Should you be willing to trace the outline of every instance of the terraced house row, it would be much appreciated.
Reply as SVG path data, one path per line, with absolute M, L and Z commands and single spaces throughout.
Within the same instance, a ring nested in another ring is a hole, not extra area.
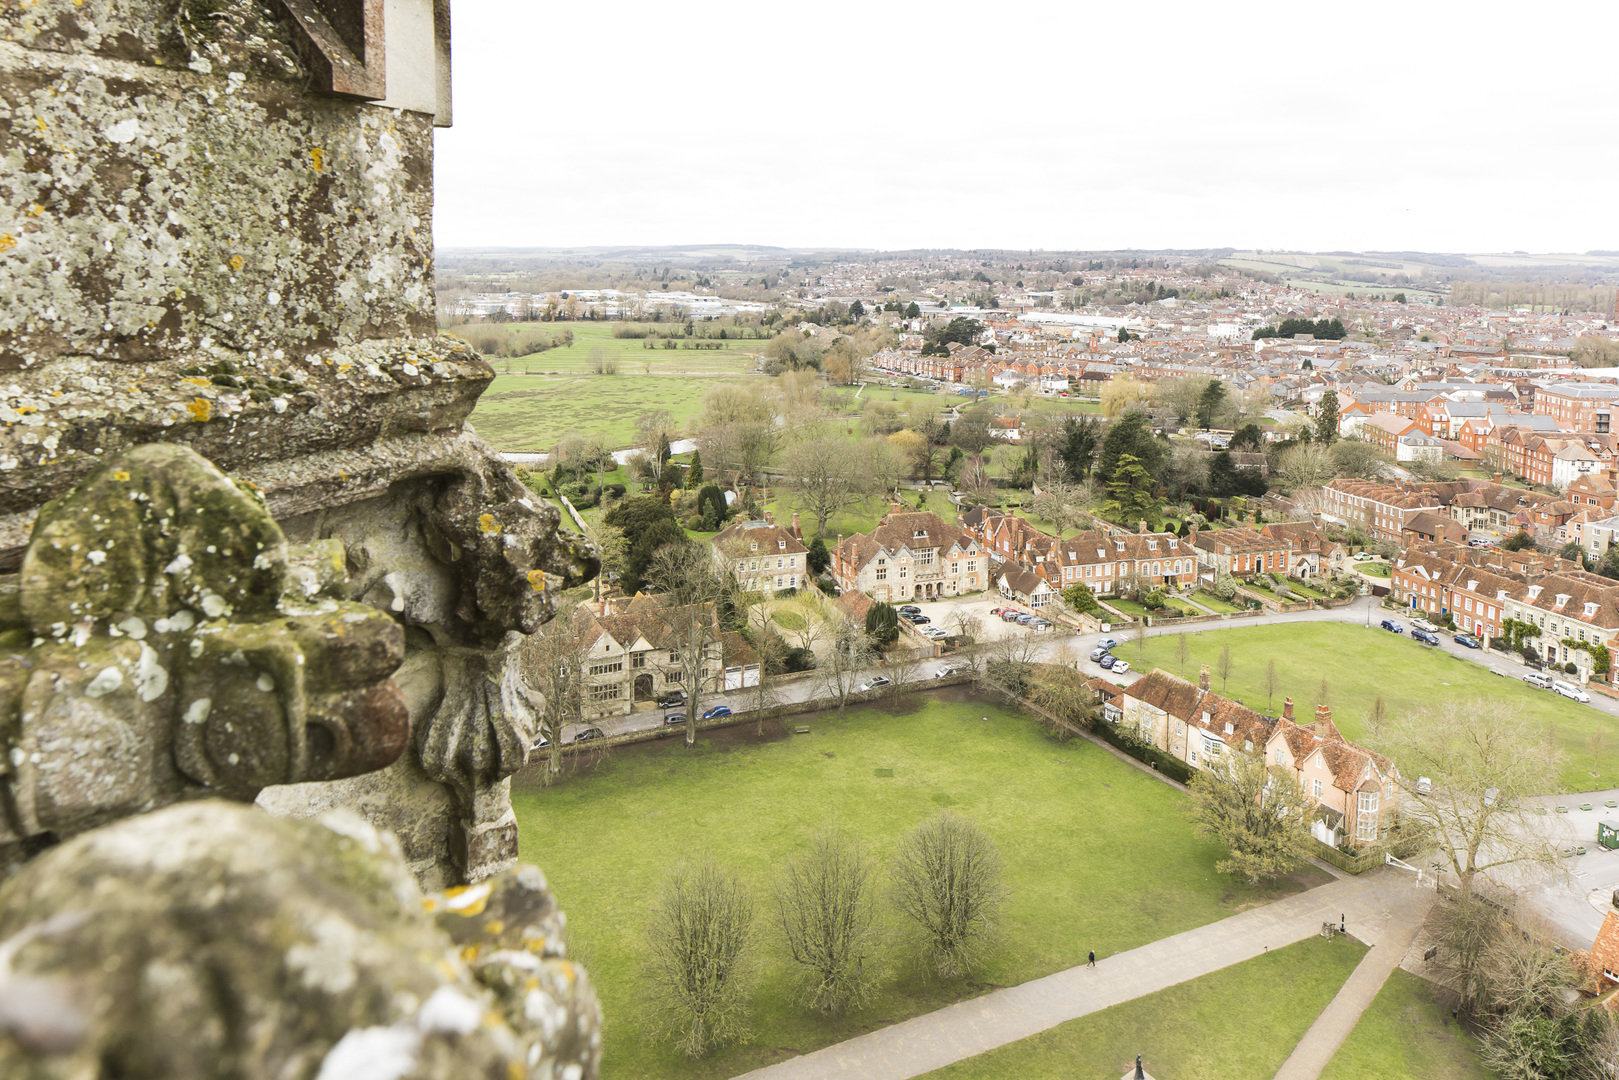
M 1486 648 L 1501 635 L 1507 620 L 1535 629 L 1524 642 L 1548 663 L 1576 665 L 1581 681 L 1590 679 L 1598 652 L 1606 653 L 1609 671 L 1619 640 L 1619 582 L 1589 573 L 1558 557 L 1531 552 L 1511 552 L 1440 544 L 1408 546 L 1391 566 L 1390 595 L 1416 613 L 1439 620 L 1448 615 L 1460 629 L 1479 638 Z

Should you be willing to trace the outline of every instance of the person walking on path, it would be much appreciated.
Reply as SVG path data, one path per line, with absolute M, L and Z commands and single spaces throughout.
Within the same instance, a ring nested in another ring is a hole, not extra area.
M 1088 966 L 1094 968 L 1096 965 L 1096 955 L 1094 950 L 1090 950 L 1088 958 Z

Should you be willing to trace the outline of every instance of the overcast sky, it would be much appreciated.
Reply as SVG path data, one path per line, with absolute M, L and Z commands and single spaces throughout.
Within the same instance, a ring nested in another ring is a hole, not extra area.
M 945 4 L 848 2 L 537 3 L 532 0 L 454 0 L 454 128 L 438 133 L 436 239 L 440 247 L 740 243 L 794 246 L 1097 249 L 1231 246 L 1312 250 L 1569 251 L 1619 248 L 1619 97 L 1610 78 L 1619 4 L 1604 2 L 1210 2 Z

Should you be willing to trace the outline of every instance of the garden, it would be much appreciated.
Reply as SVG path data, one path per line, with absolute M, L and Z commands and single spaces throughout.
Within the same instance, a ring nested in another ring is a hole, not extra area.
M 976 995 L 1077 965 L 1096 942 L 1119 952 L 1327 880 L 1310 867 L 1266 890 L 1215 873 L 1223 848 L 1198 838 L 1179 813 L 1184 796 L 1086 740 L 1055 741 L 1028 715 L 958 687 L 835 714 L 793 718 L 791 728 L 769 723 L 761 738 L 752 723 L 703 734 L 694 750 L 667 741 L 624 748 L 586 762 L 548 789 L 520 774 L 512 789 L 523 852 L 543 868 L 569 917 L 570 953 L 589 968 L 606 1010 L 604 1075 L 648 1077 L 727 1077 Z M 895 913 L 884 902 L 883 976 L 867 1006 L 831 1018 L 812 1013 L 795 996 L 794 970 L 773 924 L 771 892 L 786 860 L 804 854 L 816 832 L 831 825 L 859 838 L 885 881 L 900 838 L 946 808 L 974 821 L 998 847 L 1008 894 L 991 948 L 965 979 L 924 975 Z M 707 851 L 748 886 L 757 912 L 754 941 L 759 977 L 752 999 L 751 1040 L 691 1059 L 657 1036 L 645 1009 L 648 915 L 672 866 Z

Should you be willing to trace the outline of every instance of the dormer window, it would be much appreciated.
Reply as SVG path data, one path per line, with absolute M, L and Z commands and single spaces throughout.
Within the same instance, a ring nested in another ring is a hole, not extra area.
M 1570 598 L 1569 594 L 1556 594 L 1554 607 L 1561 608 L 1566 605 Z
M 1157 552 L 1157 542 L 1154 540 L 1147 540 L 1149 551 Z
M 778 540 L 778 550 L 785 550 L 787 546 L 786 540 Z
M 1230 735 L 1234 733 L 1234 725 L 1229 721 L 1224 724 L 1224 734 Z
M 1533 585 L 1528 588 L 1528 596 L 1530 600 L 1536 600 L 1542 591 L 1542 586 L 1538 585 Z
M 758 546 L 757 542 L 751 542 L 750 545 L 750 550 L 755 552 L 758 550 Z
M 1475 591 L 1478 583 L 1476 579 L 1469 579 L 1466 584 L 1466 590 L 1470 592 Z

